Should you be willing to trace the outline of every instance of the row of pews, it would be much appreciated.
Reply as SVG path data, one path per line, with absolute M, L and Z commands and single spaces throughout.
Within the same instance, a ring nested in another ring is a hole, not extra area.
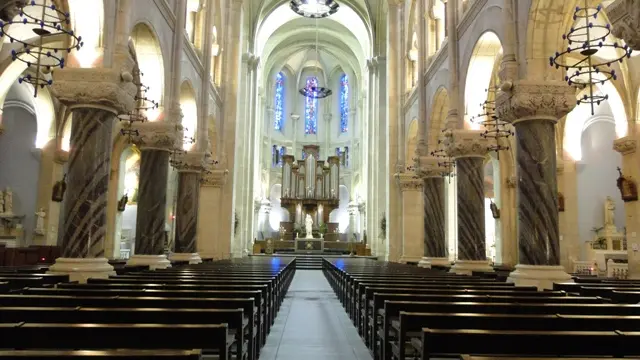
M 176 360 L 199 359 L 225 359 L 253 360 L 257 359 L 295 273 L 295 258 L 286 259 L 251 257 L 245 259 L 210 262 L 196 265 L 184 265 L 162 270 L 149 271 L 143 268 L 130 268 L 106 279 L 89 279 L 86 284 L 68 281 L 67 275 L 48 275 L 38 271 L 33 273 L 0 271 L 0 359 L 169 359 Z
M 370 261 L 362 259 L 333 259 L 323 261 L 323 272 L 373 356 L 375 360 L 448 358 L 475 359 L 523 358 L 546 357 L 596 357 L 619 358 L 640 356 L 640 305 L 613 303 L 606 295 L 617 289 L 610 282 L 587 279 L 589 287 L 598 287 L 602 292 L 584 292 L 584 283 L 561 283 L 552 291 L 537 291 L 536 287 L 516 286 L 485 274 L 470 276 L 454 275 L 441 270 L 423 269 L 408 265 Z M 640 283 L 626 282 L 624 284 L 640 292 Z

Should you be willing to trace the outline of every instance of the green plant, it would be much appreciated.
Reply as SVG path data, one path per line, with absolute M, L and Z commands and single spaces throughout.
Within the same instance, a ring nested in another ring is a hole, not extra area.
M 322 223 L 319 227 L 318 230 L 322 235 L 323 233 L 323 235 L 327 233 L 328 228 L 326 223 Z

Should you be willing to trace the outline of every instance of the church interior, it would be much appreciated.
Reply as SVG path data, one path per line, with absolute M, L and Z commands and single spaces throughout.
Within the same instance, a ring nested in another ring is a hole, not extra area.
M 459 359 L 463 360 L 620 359 L 640 356 L 640 203 L 638 199 L 640 120 L 640 0 L 0 0 L 0 359 L 349 360 Z

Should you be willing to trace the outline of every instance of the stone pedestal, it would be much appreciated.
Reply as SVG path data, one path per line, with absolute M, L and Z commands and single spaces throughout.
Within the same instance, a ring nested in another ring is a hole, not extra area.
M 418 263 L 422 258 L 424 251 L 424 231 L 423 214 L 424 208 L 422 195 L 423 181 L 414 173 L 398 173 L 394 175 L 402 194 L 402 235 L 401 256 L 398 262 L 405 263 Z
M 488 152 L 488 141 L 481 136 L 482 131 L 466 130 L 454 130 L 447 134 L 447 152 L 449 156 L 455 159 L 456 165 L 457 191 L 458 250 L 457 259 L 450 271 L 461 274 L 469 274 L 473 271 L 493 272 L 492 268 L 486 254 L 485 217 L 484 190 L 484 160 Z
M 575 90 L 564 83 L 519 81 L 510 87 L 504 86 L 497 99 L 497 112 L 502 119 L 510 122 L 514 125 L 516 134 L 516 160 L 518 227 L 519 264 L 508 280 L 520 285 L 538 283 L 540 288 L 548 286 L 550 281 L 566 280 L 570 278 L 560 265 L 559 225 L 558 220 L 558 190 L 556 172 L 556 145 L 555 122 L 572 110 L 576 103 Z
M 107 191 L 110 173 L 110 162 L 113 128 L 116 114 L 129 112 L 133 107 L 137 87 L 133 83 L 131 74 L 136 66 L 130 54 L 117 54 L 118 63 L 109 69 L 87 69 L 69 68 L 54 73 L 53 91 L 61 103 L 65 104 L 72 113 L 71 144 L 67 174 L 67 188 L 63 207 L 64 220 L 63 229 L 59 234 L 62 238 L 62 257 L 57 259 L 55 264 L 50 267 L 50 273 L 69 274 L 72 280 L 84 282 L 91 277 L 107 277 L 114 274 L 113 268 L 104 257 L 104 240 L 106 232 Z
M 444 176 L 448 170 L 444 167 L 439 166 L 439 162 L 437 158 L 431 157 L 420 157 L 416 167 L 418 174 L 423 180 L 423 200 L 424 248 L 423 257 L 417 265 L 421 267 L 429 268 L 433 265 L 442 266 L 449 266 L 451 265 L 447 257 L 445 210 Z
M 628 279 L 640 279 L 640 201 L 629 201 L 624 204 L 625 212 L 625 223 L 627 236 Z M 638 151 L 638 141 L 635 135 L 630 135 L 614 141 L 614 149 L 622 155 L 622 173 L 625 178 L 636 183 L 640 177 L 640 169 L 638 165 L 640 158 Z
M 181 145 L 182 134 L 180 125 L 176 122 L 149 122 L 134 125 L 140 135 L 134 140 L 141 150 L 140 173 L 136 227 L 135 254 L 127 261 L 127 265 L 146 265 L 157 268 L 163 268 L 171 265 L 164 254 L 166 235 L 165 231 L 166 217 L 166 197 L 167 191 L 170 150 Z
M 202 263 L 202 259 L 198 253 L 194 252 L 195 253 L 173 253 L 169 255 L 168 259 L 173 262 L 181 262 L 185 261 L 189 263 L 190 264 L 197 264 Z

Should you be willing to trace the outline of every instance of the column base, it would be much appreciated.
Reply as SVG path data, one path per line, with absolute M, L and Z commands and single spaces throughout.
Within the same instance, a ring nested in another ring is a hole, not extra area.
M 422 257 L 418 264 L 418 267 L 427 268 L 431 268 L 432 266 L 447 267 L 451 267 L 451 264 L 448 258 L 423 257 Z
M 104 279 L 116 274 L 113 266 L 109 264 L 107 258 L 102 257 L 100 258 L 57 258 L 52 266 L 49 267 L 48 274 L 68 274 L 70 281 L 77 281 L 81 283 L 86 283 L 88 278 L 102 278 Z
M 573 282 L 571 275 L 565 272 L 564 266 L 542 266 L 518 264 L 513 272 L 512 271 L 506 281 L 513 283 L 517 286 L 537 286 L 538 290 L 553 289 L 553 282 Z
M 189 264 L 197 264 L 202 263 L 202 259 L 198 253 L 171 253 L 168 259 L 171 261 L 188 261 Z
M 127 261 L 126 266 L 149 266 L 150 270 L 165 269 L 171 267 L 171 263 L 164 254 L 162 255 L 136 255 L 138 254 L 130 256 L 132 257 Z
M 400 263 L 405 263 L 403 264 L 410 263 L 418 263 L 420 262 L 422 258 L 419 256 L 410 256 L 402 255 L 398 261 Z
M 454 264 L 451 268 L 450 272 L 460 275 L 472 275 L 472 271 L 483 272 L 494 272 L 493 268 L 490 264 L 488 260 L 456 260 Z

